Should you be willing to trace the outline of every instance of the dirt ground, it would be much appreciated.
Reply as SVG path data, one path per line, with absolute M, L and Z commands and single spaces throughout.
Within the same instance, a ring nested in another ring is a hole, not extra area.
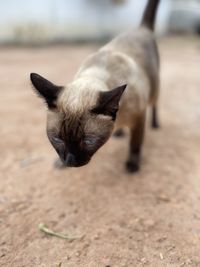
M 162 61 L 162 88 L 160 100 L 160 117 L 162 128 L 158 131 L 153 131 L 148 124 L 143 154 L 142 170 L 136 175 L 128 175 L 123 168 L 128 150 L 128 135 L 122 139 L 112 138 L 95 156 L 89 165 L 78 169 L 58 170 L 52 167 L 56 156 L 45 135 L 45 108 L 41 100 L 34 95 L 29 82 L 29 72 L 39 72 L 61 86 L 72 78 L 80 63 L 89 53 L 96 50 L 96 46 L 70 46 L 39 48 L 0 48 L 0 114 L 1 120 L 0 137 L 0 267 L 59 267 L 93 267 L 171 267 L 200 266 L 200 68 L 200 40 L 195 38 L 171 38 L 162 39 L 159 43 Z M 52 230 L 80 237 L 72 242 L 52 236 L 48 236 L 38 230 L 38 223 L 44 223 Z

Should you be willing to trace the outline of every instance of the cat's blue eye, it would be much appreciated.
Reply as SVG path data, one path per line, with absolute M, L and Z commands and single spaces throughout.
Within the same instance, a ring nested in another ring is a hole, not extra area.
M 52 137 L 52 141 L 56 143 L 56 144 L 60 144 L 64 142 L 59 138 L 57 137 Z
M 94 145 L 96 143 L 96 139 L 94 138 L 85 138 L 84 141 L 85 144 L 89 146 Z

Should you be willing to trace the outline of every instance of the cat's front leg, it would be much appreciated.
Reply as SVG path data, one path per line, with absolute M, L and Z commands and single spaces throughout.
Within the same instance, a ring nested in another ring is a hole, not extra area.
M 131 127 L 130 138 L 130 147 L 128 161 L 127 159 L 126 165 L 127 171 L 131 173 L 136 172 L 140 169 L 140 164 L 141 150 L 143 142 L 144 137 L 145 125 L 145 119 L 146 111 L 144 111 L 144 112 L 135 119 L 134 120 L 132 129 Z

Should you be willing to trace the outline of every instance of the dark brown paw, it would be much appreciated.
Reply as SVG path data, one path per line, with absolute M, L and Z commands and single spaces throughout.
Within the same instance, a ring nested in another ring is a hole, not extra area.
M 117 138 L 120 138 L 125 136 L 125 133 L 123 129 L 118 129 L 114 132 L 113 136 Z
M 153 129 L 159 129 L 160 127 L 160 126 L 157 122 L 153 122 L 151 126 L 152 126 Z
M 139 171 L 140 167 L 140 154 L 136 153 L 133 154 L 132 153 L 126 163 L 126 168 L 129 173 L 133 173 Z
M 138 162 L 128 161 L 126 163 L 126 168 L 129 173 L 131 173 L 138 172 L 140 168 L 140 164 Z

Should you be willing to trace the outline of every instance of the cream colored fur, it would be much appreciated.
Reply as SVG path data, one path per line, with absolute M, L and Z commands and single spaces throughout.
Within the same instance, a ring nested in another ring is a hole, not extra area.
M 149 63 L 147 62 L 150 57 L 148 49 L 154 44 L 154 40 L 153 33 L 149 30 L 145 28 L 140 28 L 139 30 L 126 33 L 119 36 L 95 53 L 89 56 L 82 65 L 75 77 L 73 82 L 65 87 L 65 89 L 58 99 L 58 107 L 66 113 L 76 116 L 93 107 L 97 102 L 99 92 L 113 89 L 124 84 L 128 84 L 127 88 L 121 100 L 120 107 L 116 123 L 117 126 L 122 126 L 126 125 L 132 127 L 134 122 L 134 118 L 144 111 L 150 102 L 155 102 L 159 85 L 159 80 L 157 74 L 159 67 L 157 63 L 153 61 L 151 63 L 153 67 L 148 70 Z M 155 76 L 153 83 L 155 85 L 152 89 L 151 76 Z M 147 72 L 154 68 L 155 68 L 153 75 Z

